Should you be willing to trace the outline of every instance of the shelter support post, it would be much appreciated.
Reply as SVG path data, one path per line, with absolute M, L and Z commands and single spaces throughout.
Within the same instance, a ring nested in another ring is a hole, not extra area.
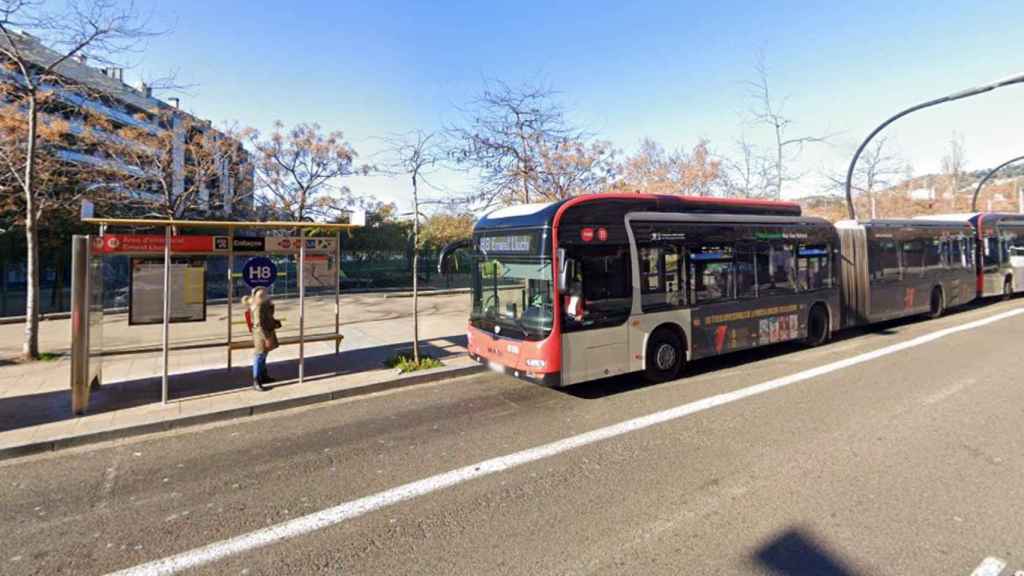
M 72 330 L 71 341 L 71 374 L 72 410 L 74 414 L 83 414 L 87 406 L 90 385 L 89 378 L 89 314 L 89 261 L 90 237 L 75 235 L 72 240 L 72 267 L 71 326 Z
M 233 247 L 234 241 L 234 228 L 229 228 L 227 267 L 227 343 L 226 347 L 227 361 L 227 368 L 230 373 L 233 359 L 232 349 L 233 335 L 233 311 L 234 289 L 233 277 L 234 261 Z
M 162 370 L 161 403 L 166 404 L 168 400 L 169 346 L 170 287 L 171 247 L 171 234 L 172 230 L 170 225 L 165 225 L 164 263 L 163 282 L 163 309 L 162 332 Z
M 340 301 L 341 279 L 341 233 L 340 230 L 336 232 L 336 265 L 337 269 L 334 281 L 335 281 L 335 354 L 340 353 Z
M 304 315 L 305 311 L 304 306 L 305 287 L 304 274 L 305 252 L 305 228 L 301 228 L 299 232 L 300 240 L 298 274 L 299 300 L 299 361 L 298 372 L 300 385 L 304 379 Z

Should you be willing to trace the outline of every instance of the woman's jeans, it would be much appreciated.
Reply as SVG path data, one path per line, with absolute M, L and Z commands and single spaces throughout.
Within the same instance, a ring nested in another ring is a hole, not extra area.
M 267 358 L 267 352 L 260 353 L 254 353 L 253 362 L 253 380 L 262 381 L 266 380 L 267 376 L 266 362 Z

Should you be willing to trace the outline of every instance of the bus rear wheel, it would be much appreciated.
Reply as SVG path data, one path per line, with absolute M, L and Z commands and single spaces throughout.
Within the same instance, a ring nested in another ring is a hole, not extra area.
M 808 347 L 815 347 L 824 344 L 829 338 L 830 322 L 828 312 L 825 306 L 818 304 L 813 306 L 808 314 L 807 325 L 807 335 L 804 342 Z
M 944 296 L 941 289 L 937 287 L 935 287 L 932 292 L 930 301 L 929 318 L 937 318 L 943 315 L 945 308 Z
M 1003 290 L 1003 294 L 1002 296 L 1004 300 L 1010 300 L 1013 296 L 1013 286 L 1012 277 L 1008 277 L 1004 281 Z
M 685 358 L 682 341 L 678 335 L 668 329 L 659 329 L 652 334 L 647 344 L 645 370 L 644 375 L 647 380 L 654 383 L 669 381 L 677 377 L 681 371 Z

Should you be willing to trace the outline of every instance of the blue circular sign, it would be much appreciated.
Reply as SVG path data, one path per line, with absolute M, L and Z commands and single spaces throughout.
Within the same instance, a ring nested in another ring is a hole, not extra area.
M 274 282 L 277 276 L 277 270 L 276 266 L 272 260 L 266 257 L 255 257 L 248 260 L 244 265 L 242 269 L 242 277 L 244 282 L 251 288 L 260 287 L 270 287 Z

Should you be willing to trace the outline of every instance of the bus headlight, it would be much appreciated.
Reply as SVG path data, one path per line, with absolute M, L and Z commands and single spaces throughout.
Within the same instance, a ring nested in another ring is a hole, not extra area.
M 534 368 L 545 368 L 546 364 L 545 360 L 537 359 L 527 359 L 526 362 L 527 366 Z

